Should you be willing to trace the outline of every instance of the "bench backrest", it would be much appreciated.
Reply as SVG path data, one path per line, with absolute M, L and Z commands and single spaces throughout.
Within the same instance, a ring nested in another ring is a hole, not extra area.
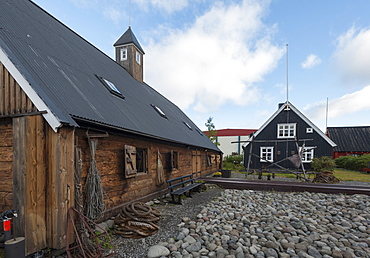
M 181 186 L 181 187 L 185 186 L 185 185 L 190 183 L 194 183 L 194 179 L 192 174 L 188 174 L 190 175 L 181 176 L 173 179 L 167 180 L 168 185 L 169 184 L 168 188 L 171 189 L 176 188 Z

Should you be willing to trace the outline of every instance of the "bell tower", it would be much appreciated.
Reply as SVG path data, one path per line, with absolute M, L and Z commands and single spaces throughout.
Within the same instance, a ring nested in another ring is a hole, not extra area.
M 137 39 L 133 33 L 130 26 L 125 32 L 114 44 L 115 50 L 115 54 L 116 62 L 122 66 L 139 82 L 143 83 L 143 57 L 145 53 L 139 43 Z

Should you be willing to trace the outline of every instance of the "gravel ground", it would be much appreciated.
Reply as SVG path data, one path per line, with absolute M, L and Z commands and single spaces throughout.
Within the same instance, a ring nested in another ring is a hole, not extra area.
M 182 218 L 189 218 L 194 221 L 197 216 L 203 209 L 203 208 L 214 200 L 221 196 L 223 190 L 215 186 L 209 186 L 207 191 L 193 194 L 193 198 L 185 198 L 182 205 L 176 205 L 168 203 L 168 199 L 157 200 L 156 208 L 162 212 L 162 217 L 159 223 L 160 229 L 155 235 L 140 239 L 135 239 L 125 238 L 118 236 L 114 237 L 114 244 L 117 248 L 117 254 L 113 257 L 121 257 L 138 258 L 147 257 L 149 248 L 154 245 L 163 245 L 165 246 L 169 239 L 176 239 L 181 229 L 178 225 L 182 224 Z M 362 185 L 370 185 L 369 183 L 349 181 L 347 182 L 341 182 L 341 184 Z M 295 178 L 278 178 L 278 177 L 273 180 L 288 181 L 297 181 Z M 245 178 L 245 174 L 233 173 L 232 178 Z M 286 197 L 290 196 L 288 192 Z M 293 196 L 295 193 L 289 193 Z M 183 256 L 187 258 L 192 256 Z
M 182 200 L 182 205 L 172 204 L 168 202 L 168 198 L 161 200 L 160 203 L 154 206 L 157 209 L 162 212 L 162 217 L 159 222 L 160 230 L 154 235 L 139 239 L 133 239 L 116 236 L 113 243 L 117 248 L 117 255 L 113 257 L 141 258 L 146 257 L 150 246 L 155 245 L 161 242 L 165 242 L 170 238 L 175 237 L 178 233 L 178 226 L 182 221 L 183 217 L 195 218 L 197 215 L 207 203 L 211 202 L 213 198 L 220 196 L 222 190 L 219 188 L 214 186 L 210 186 L 207 191 L 192 194 L 192 198 L 187 198 Z

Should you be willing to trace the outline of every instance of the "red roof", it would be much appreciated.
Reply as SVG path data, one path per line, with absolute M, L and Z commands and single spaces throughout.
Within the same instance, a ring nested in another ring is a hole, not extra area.
M 217 135 L 215 136 L 247 136 L 251 134 L 252 133 L 257 131 L 257 129 L 222 129 L 218 130 L 215 131 L 217 131 Z M 207 135 L 208 133 L 208 131 L 204 131 L 203 133 Z

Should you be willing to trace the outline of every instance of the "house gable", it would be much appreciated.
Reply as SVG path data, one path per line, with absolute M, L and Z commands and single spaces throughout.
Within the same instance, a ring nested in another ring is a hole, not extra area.
M 281 166 L 287 168 L 298 168 L 289 159 L 300 152 L 303 147 L 307 151 L 300 153 L 303 163 L 309 164 L 313 157 L 327 156 L 331 156 L 333 147 L 337 145 L 324 134 L 315 125 L 290 103 L 287 102 L 280 105 L 278 110 L 274 113 L 252 137 L 252 139 L 243 145 L 245 157 L 245 166 L 251 165 L 252 168 L 267 167 L 277 167 Z M 271 165 L 271 162 L 278 164 L 280 165 Z
M 287 101 L 279 107 L 279 108 L 254 134 L 255 139 L 268 127 L 270 132 L 274 129 L 270 127 L 276 127 L 278 123 L 282 124 L 287 123 L 297 123 L 294 121 L 300 121 L 306 126 L 302 127 L 301 124 L 298 129 L 299 135 L 305 135 L 307 132 L 307 128 L 312 128 L 312 133 L 315 132 L 323 139 L 332 147 L 334 147 L 337 145 L 328 137 L 314 124 L 295 107 L 291 103 Z M 292 116 L 289 120 L 284 116 L 284 112 L 289 112 L 289 115 L 294 115 L 294 120 Z M 270 135 L 268 139 L 272 140 L 277 138 L 277 131 L 275 136 Z M 249 141 L 243 145 L 246 147 L 249 145 Z M 258 138 L 263 138 L 262 136 Z

